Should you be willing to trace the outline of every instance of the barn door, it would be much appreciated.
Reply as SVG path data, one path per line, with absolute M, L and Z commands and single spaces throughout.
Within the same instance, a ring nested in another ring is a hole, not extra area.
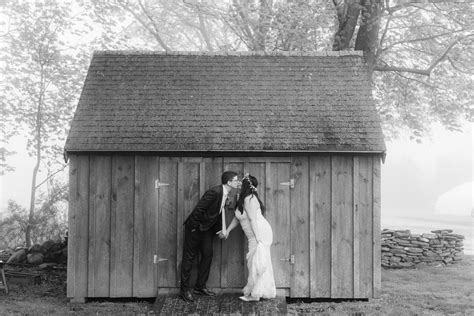
M 276 286 L 292 297 L 309 297 L 309 287 L 310 269 L 309 265 L 310 249 L 309 245 L 310 241 L 309 204 L 308 206 L 309 197 L 308 174 L 309 162 L 307 157 L 288 157 L 281 158 L 266 158 L 261 162 L 255 158 L 250 158 L 243 166 L 243 170 L 257 177 L 259 181 L 259 194 L 267 209 L 266 217 L 272 227 L 273 232 L 272 261 Z
M 291 223 L 292 219 L 291 212 L 291 195 L 293 183 L 291 179 L 291 159 L 275 157 L 269 158 L 251 157 L 253 158 L 224 158 L 224 169 L 236 171 L 241 174 L 249 173 L 257 178 L 259 182 L 258 189 L 259 195 L 267 209 L 266 217 L 272 227 L 273 233 L 272 262 L 277 289 L 289 290 L 292 284 L 293 264 L 292 236 Z M 243 287 L 247 279 L 247 270 L 245 266 L 245 255 L 248 251 L 245 237 L 239 229 L 237 233 L 232 233 L 230 238 L 226 242 L 222 254 L 222 272 L 223 286 L 230 285 L 234 287 Z M 226 249 L 233 249 L 227 252 Z
M 135 191 L 134 218 L 128 220 L 133 222 L 134 230 L 133 239 L 133 248 L 134 256 L 131 262 L 133 267 L 133 293 L 129 296 L 138 297 L 150 297 L 156 295 L 156 287 L 176 287 L 177 281 L 177 262 L 178 254 L 175 246 L 178 234 L 178 218 L 177 214 L 178 202 L 177 198 L 178 186 L 178 171 L 179 159 L 175 158 L 150 156 L 135 156 Z
M 150 206 L 156 210 L 156 220 L 153 240 L 154 248 L 155 285 L 159 288 L 179 288 L 179 276 L 182 251 L 184 220 L 207 188 L 220 184 L 220 174 L 226 170 L 233 170 L 242 175 L 248 172 L 259 179 L 259 194 L 267 209 L 266 217 L 273 229 L 272 261 L 277 288 L 294 297 L 301 296 L 309 296 L 307 282 L 309 267 L 305 265 L 308 261 L 308 244 L 309 228 L 306 202 L 308 194 L 307 160 L 287 157 L 277 157 L 265 158 L 261 157 L 237 158 L 173 158 L 159 157 L 154 186 L 156 197 L 156 206 Z M 226 241 L 222 242 L 216 238 L 214 246 L 214 255 L 208 287 L 230 290 L 239 290 L 246 284 L 247 274 L 245 255 L 248 251 L 245 237 L 239 226 Z M 227 218 L 228 223 L 233 219 L 233 212 L 229 210 Z
M 154 252 L 155 278 L 155 283 L 160 291 L 180 287 L 180 277 L 182 253 L 184 238 L 184 221 L 207 189 L 220 184 L 220 178 L 222 171 L 222 159 L 203 158 L 197 157 L 175 158 L 159 157 L 158 175 L 154 185 L 157 196 L 156 216 L 157 220 L 155 233 L 156 247 Z M 220 271 L 221 267 L 221 241 L 216 238 L 214 242 L 214 254 L 210 277 L 206 285 L 211 288 L 217 288 L 221 287 Z M 191 284 L 194 284 L 197 274 L 195 265 L 191 277 Z

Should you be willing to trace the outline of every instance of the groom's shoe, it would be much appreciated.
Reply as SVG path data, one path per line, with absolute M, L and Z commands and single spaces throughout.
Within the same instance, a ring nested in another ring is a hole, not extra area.
M 207 296 L 215 296 L 216 294 L 205 287 L 203 288 L 195 288 L 194 290 L 194 294 L 198 295 Z
M 194 302 L 194 298 L 190 290 L 182 290 L 179 295 L 184 301 L 189 302 Z

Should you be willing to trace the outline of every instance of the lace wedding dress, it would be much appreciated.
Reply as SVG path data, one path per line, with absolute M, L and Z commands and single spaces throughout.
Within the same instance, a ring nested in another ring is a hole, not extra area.
M 239 210 L 235 210 L 235 216 L 239 221 L 242 228 L 248 240 L 247 266 L 249 274 L 247 284 L 242 291 L 246 297 L 251 297 L 256 299 L 263 298 L 274 298 L 276 295 L 276 290 L 271 259 L 270 247 L 272 243 L 273 235 L 271 226 L 261 213 L 260 207 L 256 199 L 251 199 L 249 203 L 245 203 L 245 210 L 242 214 Z M 249 219 L 248 212 L 254 212 L 256 220 L 257 229 L 257 233 L 261 242 L 258 244 Z

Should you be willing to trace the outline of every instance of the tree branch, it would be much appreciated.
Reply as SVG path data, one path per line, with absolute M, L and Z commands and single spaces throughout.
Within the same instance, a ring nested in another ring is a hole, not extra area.
M 399 72 L 395 72 L 397 75 L 407 80 L 415 81 L 419 83 L 427 86 L 433 89 L 438 89 L 438 88 L 428 83 L 421 80 L 415 79 L 417 78 L 408 77 L 403 75 Z
M 378 48 L 376 54 L 376 60 L 384 50 L 382 49 L 381 48 L 385 39 L 386 35 L 388 31 L 388 27 L 393 17 L 392 13 L 390 11 L 386 22 L 384 31 L 379 42 Z
M 205 22 L 206 22 L 203 16 L 202 10 L 197 6 L 196 6 L 198 13 L 197 11 L 199 22 L 199 30 L 203 37 L 207 47 L 209 51 L 213 51 L 214 49 L 211 42 L 208 32 L 207 27 Z
M 456 33 L 462 32 L 465 30 L 458 30 L 460 31 L 447 32 L 430 36 L 419 38 L 412 39 L 408 40 L 403 40 L 392 43 L 388 46 L 383 48 L 382 51 L 385 51 L 392 48 L 397 45 L 402 44 L 411 43 L 415 42 L 431 40 L 440 37 L 453 34 Z
M 69 165 L 67 164 L 65 164 L 62 168 L 49 175 L 48 176 L 47 178 L 42 181 L 42 182 L 37 185 L 36 185 L 35 189 L 36 189 L 51 178 L 58 173 L 63 170 Z
M 450 44 L 439 57 L 435 59 L 427 69 L 420 69 L 403 67 L 389 66 L 375 66 L 373 70 L 380 71 L 391 71 L 406 72 L 423 75 L 430 76 L 431 72 L 448 54 L 451 49 L 458 43 L 462 40 L 466 38 L 474 35 L 473 33 L 464 37 L 457 39 Z
M 144 13 L 151 22 L 153 27 L 154 31 L 150 29 L 147 23 L 126 4 L 125 4 L 120 1 L 118 1 L 119 5 L 125 10 L 132 14 L 137 21 L 145 27 L 145 29 L 149 31 L 162 47 L 165 51 L 169 51 L 173 50 L 169 47 L 168 47 L 159 34 L 158 29 L 153 19 L 148 13 L 146 9 L 143 5 L 141 1 L 139 1 L 139 4 Z

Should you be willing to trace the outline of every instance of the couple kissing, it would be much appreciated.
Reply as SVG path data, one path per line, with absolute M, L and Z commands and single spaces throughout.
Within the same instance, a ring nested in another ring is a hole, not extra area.
M 276 291 L 271 260 L 270 248 L 273 237 L 271 226 L 265 218 L 265 207 L 257 193 L 258 179 L 248 174 L 240 181 L 236 172 L 226 170 L 221 177 L 221 185 L 213 187 L 206 191 L 184 223 L 185 231 L 181 269 L 181 286 L 180 297 L 186 301 L 194 302 L 194 295 L 215 296 L 213 292 L 206 287 L 206 283 L 209 277 L 213 254 L 213 238 L 217 235 L 221 240 L 226 240 L 232 230 L 240 224 L 247 238 L 249 251 L 246 256 L 248 275 L 247 283 L 243 289 L 243 295 L 239 298 L 244 301 L 257 301 L 262 298 L 269 299 L 276 297 Z M 225 203 L 230 190 L 240 188 L 240 193 L 232 221 L 227 228 L 225 222 Z M 190 278 L 193 260 L 200 253 L 200 260 L 198 264 L 198 276 L 193 288 L 190 283 Z

